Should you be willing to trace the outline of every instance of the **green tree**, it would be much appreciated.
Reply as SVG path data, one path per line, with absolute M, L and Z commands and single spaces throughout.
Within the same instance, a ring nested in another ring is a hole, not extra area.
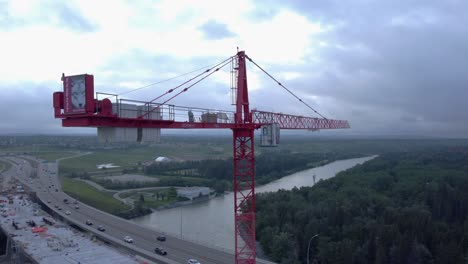
M 168 190 L 167 194 L 169 199 L 175 199 L 177 196 L 177 191 L 175 187 L 170 187 Z
M 288 261 L 293 262 L 289 257 L 294 256 L 294 261 L 306 262 L 308 237 L 319 232 L 320 238 L 311 245 L 313 256 L 309 259 L 324 263 L 383 263 L 387 264 L 400 263 L 463 263 L 468 255 L 468 219 L 468 146 L 465 152 L 452 152 L 442 148 L 423 151 L 385 153 L 371 161 L 343 172 L 331 179 L 319 182 L 312 187 L 295 188 L 290 191 L 281 190 L 277 192 L 256 194 L 256 216 L 257 238 L 267 255 L 277 262 Z M 293 244 L 295 248 L 289 248 L 285 245 L 286 241 Z M 294 241 L 284 235 L 290 234 Z

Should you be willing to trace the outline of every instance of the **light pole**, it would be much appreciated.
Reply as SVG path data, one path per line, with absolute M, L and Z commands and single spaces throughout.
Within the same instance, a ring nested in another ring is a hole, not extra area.
M 309 264 L 309 258 L 310 244 L 313 238 L 320 236 L 318 235 L 320 234 L 316 234 L 310 238 L 308 243 L 307 256 L 307 264 Z
M 182 233 L 182 225 L 183 227 L 182 222 L 183 217 L 182 216 L 182 206 L 180 206 L 180 235 L 181 239 L 183 238 Z

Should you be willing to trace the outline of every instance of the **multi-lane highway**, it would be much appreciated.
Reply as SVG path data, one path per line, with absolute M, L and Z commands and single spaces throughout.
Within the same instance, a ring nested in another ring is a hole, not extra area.
M 54 162 L 44 163 L 38 160 L 35 169 L 29 161 L 35 158 L 29 157 L 26 159 L 18 156 L 14 157 L 3 157 L 2 160 L 10 162 L 12 166 L 9 170 L 2 173 L 9 177 L 14 177 L 19 180 L 37 193 L 38 198 L 42 200 L 49 208 L 55 211 L 65 219 L 70 222 L 86 230 L 88 230 L 120 247 L 124 247 L 129 249 L 140 255 L 148 257 L 160 263 L 165 263 L 170 264 L 181 263 L 185 264 L 190 259 L 196 259 L 205 264 L 213 264 L 234 263 L 234 256 L 232 252 L 226 252 L 190 242 L 166 235 L 166 241 L 162 242 L 156 239 L 161 233 L 156 231 L 101 211 L 79 202 L 78 201 L 79 209 L 75 209 L 74 199 L 61 191 L 61 187 L 58 178 L 58 165 Z M 167 256 L 160 256 L 154 253 L 155 247 L 163 247 L 167 252 Z M 132 244 L 128 243 L 123 240 L 125 236 L 129 236 L 134 239 Z M 103 232 L 97 230 L 98 225 L 102 225 L 106 230 Z M 31 179 L 32 171 L 37 170 L 37 177 Z M 86 220 L 92 221 L 93 225 L 86 225 Z M 256 263 L 269 263 L 259 259 Z M 64 199 L 71 201 L 69 204 L 64 203 Z M 59 206 L 62 210 L 55 209 L 55 205 Z M 65 214 L 66 211 L 71 211 L 70 215 Z M 188 220 L 197 221 L 197 219 L 186 219 Z

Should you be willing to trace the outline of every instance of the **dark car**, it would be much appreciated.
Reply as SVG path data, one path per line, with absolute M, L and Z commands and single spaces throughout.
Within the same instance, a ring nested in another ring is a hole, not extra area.
M 157 247 L 154 249 L 155 253 L 156 253 L 160 255 L 167 255 L 167 252 L 162 248 Z
M 157 237 L 157 240 L 160 241 L 165 241 L 166 239 L 167 238 L 163 235 L 161 235 Z
M 92 221 L 90 220 L 86 220 L 86 224 L 89 225 L 93 225 Z
M 105 230 L 106 229 L 102 226 L 99 226 L 96 228 L 100 231 L 104 232 Z

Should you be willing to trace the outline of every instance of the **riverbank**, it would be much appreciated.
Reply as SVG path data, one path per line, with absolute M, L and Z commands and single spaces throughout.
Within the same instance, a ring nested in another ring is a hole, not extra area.
M 199 203 L 206 202 L 220 195 L 218 194 L 214 194 L 212 195 L 202 196 L 202 197 L 191 200 L 174 202 L 175 203 L 166 204 L 154 209 L 155 211 L 159 211 L 164 210 L 176 208 L 176 207 L 187 206 Z
M 151 212 L 167 210 L 179 207 L 186 207 L 201 203 L 205 203 L 217 197 L 224 195 L 225 192 L 215 195 L 211 192 L 207 196 L 200 199 L 181 199 L 177 194 L 170 199 L 168 194 L 159 196 L 159 190 L 171 188 L 171 186 L 165 186 L 127 189 L 123 190 L 110 189 L 93 181 L 81 179 L 79 179 L 92 187 L 89 189 L 95 189 L 108 195 L 115 199 L 119 204 L 113 204 L 113 209 L 107 212 L 128 219 L 138 218 L 153 213 Z M 258 177 L 259 180 L 256 179 L 256 183 L 257 193 L 264 186 L 298 172 L 317 168 L 334 162 L 335 155 L 328 155 L 326 159 L 319 160 L 315 159 L 311 162 L 307 162 L 302 160 L 295 166 L 287 165 L 280 165 L 282 169 L 277 172 L 266 175 L 263 172 L 263 177 Z M 260 162 L 257 170 L 260 172 L 270 171 L 272 169 L 264 166 L 272 166 L 267 162 Z M 94 201 L 87 196 L 87 203 L 92 207 L 102 203 L 102 199 Z M 75 190 L 68 190 L 64 187 L 65 191 L 69 191 L 72 196 L 76 193 L 79 197 L 79 191 Z M 219 180 L 217 182 L 224 182 L 227 180 Z M 232 196 L 232 190 L 227 194 Z M 300 157 L 297 159 L 302 159 L 306 157 Z M 283 168 L 289 168 L 287 171 Z M 95 195 L 90 198 L 98 196 Z
M 152 212 L 184 206 L 207 201 L 220 195 L 212 191 L 211 189 L 209 194 L 205 195 L 193 195 L 192 199 L 181 197 L 180 199 L 162 200 L 158 200 L 157 205 L 151 201 L 157 192 L 166 192 L 171 188 L 175 188 L 178 193 L 182 193 L 188 189 L 193 193 L 198 194 L 206 189 L 205 187 L 199 187 L 199 190 L 194 187 L 175 187 L 171 186 L 165 187 L 151 187 L 120 190 L 114 190 L 108 189 L 92 181 L 83 179 L 76 179 L 76 180 L 87 184 L 91 187 L 102 192 L 111 193 L 114 199 L 118 200 L 123 204 L 130 206 L 130 208 L 125 212 L 114 213 L 114 215 L 120 216 L 129 219 L 149 214 Z M 134 212 L 135 204 L 139 202 L 139 195 L 143 195 L 144 199 L 143 207 L 151 210 L 139 210 L 139 214 Z M 163 194 L 160 194 L 162 199 Z
M 212 246 L 221 247 L 231 251 L 234 246 L 234 196 L 232 192 L 227 194 L 213 198 L 206 202 L 170 209 L 155 212 L 149 215 L 132 219 L 132 221 L 169 234 L 199 243 L 206 244 Z M 280 189 L 291 189 L 295 187 L 310 186 L 314 185 L 313 175 L 316 174 L 316 182 L 333 177 L 339 172 L 363 163 L 375 157 L 375 156 L 368 157 L 336 161 L 323 166 L 295 173 L 261 186 L 257 186 L 257 193 L 276 191 Z
M 106 177 L 107 181 L 99 180 L 91 178 L 89 179 L 78 179 L 87 183 L 98 190 L 113 194 L 114 198 L 127 205 L 133 209 L 138 198 L 129 199 L 126 193 L 133 192 L 146 193 L 138 191 L 146 189 L 150 191 L 150 188 L 154 190 L 173 187 L 177 188 L 181 188 L 179 184 L 173 185 L 166 185 L 158 178 L 162 177 L 165 181 L 170 180 L 170 182 L 175 183 L 181 178 L 200 179 L 210 184 L 206 185 L 193 185 L 194 183 L 182 186 L 206 186 L 215 189 L 219 195 L 226 193 L 226 188 L 228 193 L 232 192 L 232 182 L 231 170 L 233 169 L 225 166 L 229 165 L 233 166 L 231 162 L 221 161 L 213 161 L 218 174 L 229 175 L 229 180 L 225 179 L 227 176 L 220 177 L 211 180 L 203 178 L 198 174 L 199 178 L 191 177 L 183 177 L 175 175 L 171 176 L 159 176 L 155 178 L 151 177 L 151 179 L 159 179 L 153 182 L 140 182 L 147 187 L 136 187 L 138 182 L 134 177 L 125 181 L 116 179 L 113 179 L 119 176 Z M 320 159 L 315 155 L 298 156 L 297 153 L 293 153 L 294 158 L 286 161 L 275 154 L 269 155 L 264 155 L 257 158 L 256 175 L 255 183 L 256 187 L 267 184 L 274 181 L 297 172 L 322 166 L 333 162 L 341 155 L 331 154 L 326 155 Z M 182 206 L 189 205 L 195 202 L 187 202 L 174 199 L 167 201 L 162 201 L 165 199 L 154 199 L 154 197 L 146 196 L 145 202 L 145 206 L 149 207 L 156 210 L 162 210 Z M 213 194 L 207 198 L 200 201 L 205 201 L 215 197 Z M 202 168 L 204 166 L 191 164 L 194 166 Z M 149 176 L 137 175 L 141 178 Z M 129 188 L 122 189 L 127 184 Z M 109 183 L 119 182 L 118 185 Z M 166 166 L 180 166 L 176 164 Z M 285 156 L 282 153 L 280 157 Z

